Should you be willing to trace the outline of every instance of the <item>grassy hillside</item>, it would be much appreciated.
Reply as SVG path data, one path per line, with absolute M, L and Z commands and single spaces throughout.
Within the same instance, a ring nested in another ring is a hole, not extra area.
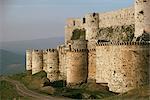
M 1 54 L 0 64 L 1 74 L 9 74 L 7 73 L 11 74 L 19 72 L 23 72 L 25 69 L 24 65 L 25 67 L 25 59 L 23 55 L 21 55 L 14 53 L 13 52 L 1 49 L 0 50 L 0 56 Z
M 76 99 L 90 99 L 88 98 L 95 99 L 99 99 L 116 95 L 115 93 L 110 92 L 105 88 L 100 85 L 93 83 L 91 83 L 79 85 L 75 87 L 71 88 L 72 87 L 66 87 L 65 85 L 61 85 L 66 83 L 64 81 L 64 83 L 60 81 L 52 82 L 52 83 L 48 81 L 46 77 L 46 73 L 43 71 L 40 72 L 33 75 L 31 75 L 31 72 L 24 73 L 20 74 L 17 74 L 10 77 L 13 79 L 18 80 L 26 85 L 26 87 L 27 87 L 32 90 L 42 93 L 54 96 L 62 96 L 71 98 Z
M 31 100 L 30 97 L 23 97 L 19 95 L 14 86 L 14 84 L 13 86 L 10 82 L 4 81 L 0 81 L 0 100 Z
M 19 98 L 19 95 L 11 83 L 4 81 L 0 81 L 0 93 L 1 99 L 6 100 L 8 99 Z
M 31 49 L 33 48 L 37 49 L 52 48 L 56 48 L 57 46 L 58 45 L 63 43 L 64 42 L 64 38 L 62 37 L 55 37 L 55 38 L 39 39 L 33 40 L 17 41 L 6 42 L 2 42 L 2 46 L 0 46 L 0 72 L 1 70 L 0 74 L 12 74 L 25 71 L 25 53 L 26 49 L 31 48 Z

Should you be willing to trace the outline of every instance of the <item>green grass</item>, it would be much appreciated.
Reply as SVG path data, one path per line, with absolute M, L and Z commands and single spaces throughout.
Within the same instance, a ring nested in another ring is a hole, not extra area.
M 63 84 L 60 81 L 48 84 L 51 86 L 55 89 L 55 92 L 52 94 L 48 92 L 44 92 L 40 90 L 41 86 L 40 84 L 42 83 L 42 78 L 44 78 L 46 77 L 46 73 L 42 71 L 36 74 L 32 75 L 31 76 L 31 72 L 28 72 L 15 75 L 11 76 L 11 78 L 19 81 L 23 83 L 28 88 L 37 92 L 48 95 L 57 96 L 62 96 L 71 98 L 76 99 L 96 99 L 113 100 L 124 100 L 128 99 L 135 100 L 148 100 L 150 97 L 150 89 L 149 85 L 147 85 L 143 87 L 137 88 L 139 89 L 134 89 L 126 93 L 117 95 L 117 94 L 114 93 L 107 90 L 105 87 L 99 86 L 99 84 L 93 83 L 88 83 L 76 86 L 73 88 L 66 87 L 59 84 Z
M 70 88 L 66 87 L 63 85 L 62 86 L 62 81 L 60 81 L 48 84 L 51 86 L 55 89 L 55 92 L 52 94 L 48 92 L 44 92 L 40 90 L 42 81 L 43 80 L 41 79 L 46 77 L 46 73 L 42 71 L 33 75 L 31 75 L 31 72 L 28 72 L 14 75 L 10 76 L 10 78 L 20 81 L 22 83 L 28 88 L 35 91 L 43 94 L 43 93 L 47 95 L 58 96 L 63 96 L 75 99 L 85 99 L 89 98 L 94 99 L 99 99 L 111 96 L 114 96 L 115 94 L 111 92 L 109 92 L 109 91 L 102 88 L 101 87 L 98 91 L 97 89 L 97 85 L 93 84 L 83 84 L 78 86 L 74 88 Z
M 1 98 L 0 99 L 3 100 L 12 100 L 13 98 L 17 98 L 17 99 L 21 97 L 19 95 L 12 84 L 6 81 L 0 81 L 0 96 Z

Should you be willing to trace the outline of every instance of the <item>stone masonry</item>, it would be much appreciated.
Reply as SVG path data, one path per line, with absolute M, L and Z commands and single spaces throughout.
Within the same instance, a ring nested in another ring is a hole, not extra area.
M 47 73 L 47 76 L 51 82 L 62 80 L 67 82 L 68 86 L 80 84 L 85 83 L 89 80 L 93 80 L 99 84 L 108 84 L 109 90 L 115 92 L 119 93 L 123 93 L 135 88 L 142 86 L 146 84 L 149 84 L 150 80 L 150 76 L 149 72 L 150 68 L 150 27 L 150 0 L 135 0 L 134 7 L 125 8 L 116 11 L 101 13 L 89 13 L 81 18 L 68 18 L 66 23 L 65 30 L 65 43 L 56 47 L 58 49 L 34 50 L 26 50 L 26 70 L 32 70 L 32 74 L 35 74 L 43 70 Z

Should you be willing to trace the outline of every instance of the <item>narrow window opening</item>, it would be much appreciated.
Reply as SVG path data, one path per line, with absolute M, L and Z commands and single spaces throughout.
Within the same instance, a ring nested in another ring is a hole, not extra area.
M 69 45 L 69 49 L 71 52 L 71 45 Z
M 96 13 L 93 13 L 93 17 L 95 17 Z
M 75 21 L 73 21 L 73 25 L 75 26 Z
M 83 24 L 86 23 L 86 19 L 84 17 L 83 20 Z
M 141 11 L 138 13 L 143 14 L 144 14 L 144 11 Z

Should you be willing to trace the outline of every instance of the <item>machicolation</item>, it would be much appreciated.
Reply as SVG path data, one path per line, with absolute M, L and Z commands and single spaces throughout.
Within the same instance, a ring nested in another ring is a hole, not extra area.
M 110 12 L 102 13 L 89 13 L 81 18 L 71 18 L 67 19 L 67 22 L 65 28 L 65 43 L 62 45 L 58 45 L 57 49 L 35 50 L 26 50 L 26 70 L 32 70 L 32 75 L 43 70 L 47 73 L 47 76 L 51 82 L 62 80 L 66 81 L 68 86 L 75 85 L 87 82 L 88 80 L 92 80 L 100 84 L 108 84 L 109 90 L 115 92 L 119 93 L 123 93 L 128 91 L 134 88 L 147 84 L 149 84 L 150 80 L 150 76 L 149 72 L 150 66 L 150 25 L 150 0 L 135 0 L 135 6 Z

